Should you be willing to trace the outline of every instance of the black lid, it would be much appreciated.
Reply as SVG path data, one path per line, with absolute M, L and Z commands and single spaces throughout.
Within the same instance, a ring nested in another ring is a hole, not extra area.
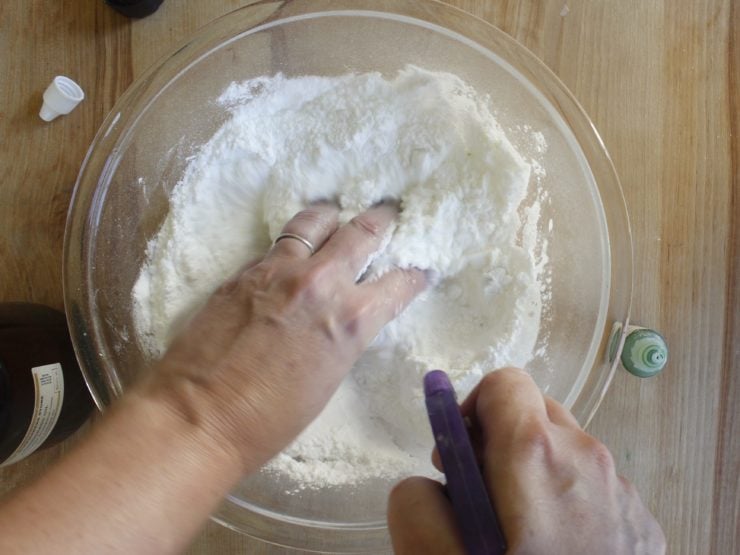
M 141 18 L 149 15 L 155 12 L 163 2 L 163 0 L 105 0 L 107 4 L 115 9 L 120 13 L 126 16 L 134 18 Z

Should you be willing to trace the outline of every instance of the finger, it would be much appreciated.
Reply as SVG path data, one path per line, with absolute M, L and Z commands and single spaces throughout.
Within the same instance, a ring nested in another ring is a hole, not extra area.
M 249 261 L 242 266 L 232 277 L 227 280 L 216 290 L 215 294 L 230 293 L 238 284 L 241 276 L 259 264 L 264 259 L 258 258 Z
M 521 532 L 521 471 L 532 459 L 532 455 L 549 449 L 548 436 L 550 423 L 544 398 L 531 376 L 524 371 L 516 368 L 502 368 L 486 375 L 463 404 L 465 409 L 475 414 L 475 420 L 480 428 L 481 440 L 485 461 L 483 475 L 505 537 L 514 538 Z M 529 465 L 525 474 L 534 481 L 537 467 Z
M 482 379 L 471 391 L 460 406 L 461 412 L 463 416 L 477 422 L 476 408 L 478 396 L 481 388 Z
M 350 327 L 355 326 L 361 338 L 369 342 L 387 322 L 395 318 L 409 305 L 414 298 L 426 288 L 428 283 L 424 272 L 414 269 L 395 269 L 385 274 L 379 279 L 361 284 L 357 287 L 358 295 L 353 305 L 354 309 L 348 316 Z
M 370 258 L 379 251 L 386 239 L 387 233 L 393 224 L 398 214 L 398 208 L 395 204 L 383 203 L 355 217 L 349 222 L 337 230 L 328 241 L 317 258 L 320 258 L 336 262 L 349 279 L 356 280 L 361 272 L 365 269 Z
M 442 465 L 441 458 L 439 451 L 435 445 L 432 452 L 431 460 L 434 467 L 440 472 L 444 472 Z
M 486 452 L 491 448 L 496 452 L 509 447 L 517 438 L 518 434 L 528 432 L 528 428 L 536 428 L 549 422 L 544 398 L 531 376 L 523 370 L 514 368 L 504 368 L 490 373 L 483 378 L 475 395 L 475 410 Z
M 431 479 L 419 477 L 411 477 L 401 482 L 393 488 L 390 495 L 388 510 L 388 521 L 394 553 L 400 555 L 424 553 L 430 555 L 440 554 L 451 555 L 464 555 L 465 551 L 452 508 L 441 484 Z
M 544 396 L 546 406 L 547 414 L 551 422 L 564 427 L 574 428 L 580 430 L 581 428 L 578 422 L 571 412 L 549 396 Z
M 314 252 L 318 251 L 330 236 L 337 230 L 339 209 L 336 205 L 329 203 L 320 203 L 312 205 L 295 215 L 283 228 L 281 234 L 291 234 L 303 238 L 313 246 Z M 312 255 L 311 249 L 297 238 L 287 237 L 276 242 L 266 258 L 298 258 L 305 259 Z
M 499 457 L 486 457 L 486 452 L 495 454 L 499 453 L 502 445 L 511 444 L 518 421 L 539 420 L 544 422 L 548 420 L 547 408 L 542 395 L 533 380 L 525 371 L 515 368 L 504 368 L 489 373 L 474 387 L 460 406 L 461 413 L 468 423 L 468 430 L 476 456 L 481 464 L 495 462 Z M 440 469 L 438 455 L 433 452 L 432 461 L 435 466 Z

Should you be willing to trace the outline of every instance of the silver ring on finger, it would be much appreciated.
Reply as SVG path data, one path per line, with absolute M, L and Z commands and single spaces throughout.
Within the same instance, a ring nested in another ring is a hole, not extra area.
M 307 247 L 312 255 L 315 253 L 315 249 L 312 243 L 307 239 L 299 235 L 291 233 L 282 233 L 273 241 L 273 247 L 280 241 L 284 239 L 292 239 L 296 240 L 300 242 Z

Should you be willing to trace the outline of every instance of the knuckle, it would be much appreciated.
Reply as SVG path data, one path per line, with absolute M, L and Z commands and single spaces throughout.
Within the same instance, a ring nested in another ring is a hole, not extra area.
M 256 291 L 266 289 L 276 276 L 277 271 L 277 267 L 273 264 L 262 262 L 250 270 L 239 275 L 236 279 L 237 283 L 237 289 L 251 295 Z
M 488 390 L 494 390 L 503 387 L 512 387 L 512 385 L 523 379 L 530 381 L 533 379 L 524 371 L 517 368 L 505 367 L 486 374 L 481 381 L 481 388 Z
M 379 222 L 367 214 L 361 214 L 354 217 L 350 222 L 351 225 L 367 236 L 373 239 L 377 239 L 382 237 L 384 230 L 384 226 Z
M 294 299 L 298 299 L 315 300 L 323 296 L 326 289 L 328 270 L 326 266 L 317 264 L 309 267 L 303 271 L 292 275 L 286 278 L 285 288 L 289 298 Z
M 601 442 L 589 435 L 586 436 L 584 448 L 589 457 L 600 471 L 607 474 L 613 474 L 615 471 L 615 463 L 612 455 L 608 448 Z
M 509 456 L 524 463 L 552 465 L 556 463 L 555 447 L 549 424 L 540 417 L 532 416 L 523 419 L 511 430 L 502 437 L 500 441 L 494 442 L 488 439 L 485 449 L 487 454 L 494 452 L 498 453 L 507 452 Z
M 358 336 L 360 332 L 361 324 L 359 319 L 355 317 L 356 318 L 351 318 L 347 320 L 344 325 L 344 331 L 345 335 L 350 337 L 354 337 Z
M 553 449 L 551 433 L 547 422 L 540 418 L 530 418 L 520 425 L 516 435 L 517 439 L 522 445 L 524 451 L 532 456 L 538 456 L 550 454 Z
M 618 480 L 624 493 L 629 496 L 632 497 L 637 495 L 637 491 L 634 485 L 626 478 L 620 475 L 618 476 Z
M 328 226 L 324 213 L 318 209 L 309 207 L 296 214 L 291 221 L 289 226 L 290 228 L 289 232 L 294 229 L 302 229 L 308 226 L 312 228 L 317 227 L 324 228 Z
M 332 314 L 328 314 L 319 321 L 318 328 L 326 339 L 332 344 L 339 344 L 344 338 L 342 327 L 337 321 L 337 320 Z
M 236 298 L 241 301 L 249 299 L 256 291 L 266 288 L 272 278 L 275 270 L 269 264 L 261 263 L 246 271 L 241 273 L 228 279 L 215 290 L 214 296 L 218 298 Z
M 304 278 L 307 286 L 312 289 L 319 288 L 323 289 L 326 284 L 331 283 L 333 271 L 331 265 L 325 262 L 322 262 L 313 264 L 306 269 Z
M 295 274 L 285 279 L 284 287 L 286 295 L 289 299 L 298 299 L 303 297 L 310 292 L 315 285 L 312 276 L 308 274 Z
M 355 302 L 350 304 L 345 310 L 343 317 L 344 323 L 344 330 L 347 335 L 351 337 L 354 337 L 360 334 L 367 314 L 367 306 L 363 304 Z
M 486 390 L 490 390 L 497 389 L 505 380 L 505 376 L 501 375 L 504 370 L 500 370 L 496 371 L 490 372 L 484 376 L 481 380 L 481 388 Z
M 275 272 L 275 266 L 262 260 L 251 263 L 234 275 L 229 278 L 220 285 L 214 292 L 214 297 L 228 297 L 244 293 L 248 295 L 252 294 L 256 289 L 263 288 L 268 284 Z
M 214 292 L 214 297 L 226 297 L 230 296 L 235 293 L 239 286 L 241 282 L 240 276 L 236 276 L 229 279 L 222 283 Z
M 651 517 L 651 521 L 646 553 L 662 555 L 667 551 L 667 542 L 664 531 L 655 519 Z
M 488 413 L 495 410 L 497 405 L 501 403 L 502 399 L 512 400 L 518 398 L 525 398 L 533 396 L 540 396 L 539 391 L 530 376 L 522 370 L 511 368 L 503 368 L 488 373 L 481 379 L 479 399 L 478 403 L 484 412 Z

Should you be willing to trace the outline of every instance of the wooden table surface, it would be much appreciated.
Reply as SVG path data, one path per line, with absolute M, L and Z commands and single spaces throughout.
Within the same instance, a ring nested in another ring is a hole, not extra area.
M 737 553 L 740 548 L 740 296 L 739 208 L 740 196 L 740 3 L 732 0 L 567 0 L 472 0 L 449 2 L 489 21 L 527 46 L 563 80 L 593 119 L 617 167 L 630 211 L 635 255 L 633 320 L 661 329 L 670 344 L 670 362 L 663 374 L 651 380 L 639 380 L 620 370 L 589 430 L 611 448 L 620 471 L 632 479 L 666 531 L 670 554 Z M 4 148 L 0 151 L 0 300 L 30 300 L 62 307 L 62 238 L 68 204 L 79 165 L 96 130 L 121 93 L 144 70 L 207 21 L 249 2 L 242 0 L 167 0 L 154 16 L 135 22 L 113 13 L 101 0 L 3 0 L 0 4 L 0 130 Z M 79 81 L 88 97 L 72 114 L 46 125 L 37 116 L 42 92 L 53 76 L 62 73 Z M 209 523 L 193 545 L 192 553 L 282 553 Z M 33 478 L 68 449 L 71 442 L 0 471 L 0 494 Z

